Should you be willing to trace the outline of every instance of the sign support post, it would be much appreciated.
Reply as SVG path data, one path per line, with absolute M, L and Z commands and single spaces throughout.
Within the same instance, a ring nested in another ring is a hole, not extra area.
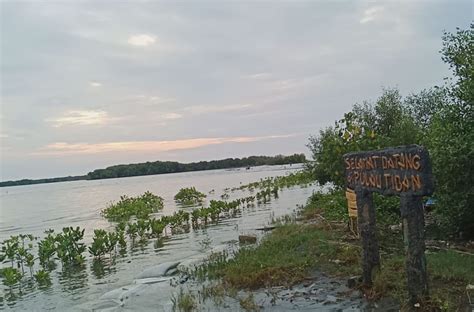
M 428 296 L 428 283 L 425 253 L 424 228 L 424 215 L 423 211 L 422 200 L 420 196 L 414 196 L 406 194 L 401 194 L 401 215 L 403 220 L 405 220 L 407 236 L 406 264 L 408 292 L 410 297 L 410 300 L 413 304 L 418 302 L 424 297 Z
M 378 243 L 376 235 L 375 208 L 373 204 L 372 193 L 357 187 L 356 191 L 357 197 L 358 223 L 360 236 L 362 241 L 362 263 L 363 273 L 362 278 L 365 285 L 371 286 L 373 278 L 380 265 L 380 260 Z

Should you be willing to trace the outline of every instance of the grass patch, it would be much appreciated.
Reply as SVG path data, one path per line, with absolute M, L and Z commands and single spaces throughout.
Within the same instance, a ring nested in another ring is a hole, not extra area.
M 466 286 L 474 283 L 474 267 L 472 264 L 474 260 L 473 256 L 461 254 L 454 251 L 450 250 L 427 254 L 428 271 L 430 294 L 430 301 L 423 304 L 435 310 L 450 311 L 455 311 L 460 310 L 463 303 Z M 399 255 L 390 254 L 381 258 L 381 268 L 379 273 L 375 278 L 373 287 L 366 293 L 369 299 L 378 299 L 385 296 L 389 296 L 397 299 L 402 303 L 407 301 L 407 281 L 405 269 L 405 258 L 402 251 Z
M 302 214 L 305 219 L 311 219 L 323 214 L 326 219 L 333 221 L 348 221 L 347 202 L 344 191 L 333 191 L 330 196 L 322 192 L 314 192 L 308 199 L 307 205 L 302 209 Z
M 463 254 L 450 250 L 442 251 L 434 253 L 427 254 L 428 268 L 430 273 L 445 280 L 450 280 L 454 281 L 459 280 L 464 280 L 468 281 L 472 284 L 474 284 L 474 257 L 471 255 Z
M 235 288 L 254 289 L 270 286 L 281 285 L 289 286 L 303 280 L 310 269 L 321 267 L 332 267 L 331 261 L 340 260 L 339 271 L 344 272 L 357 270 L 359 254 L 357 246 L 341 244 L 337 241 L 340 237 L 338 232 L 329 233 L 314 225 L 287 224 L 278 227 L 263 240 L 258 247 L 242 247 L 232 259 L 218 262 L 214 261 L 209 262 L 205 268 L 206 276 L 222 278 L 225 283 Z
M 178 293 L 177 297 L 173 296 L 172 296 L 171 300 L 173 305 L 171 309 L 175 312 L 189 312 L 193 311 L 197 308 L 197 304 L 196 299 L 194 295 L 188 292 L 184 292 L 182 288 L 181 288 L 179 293 Z

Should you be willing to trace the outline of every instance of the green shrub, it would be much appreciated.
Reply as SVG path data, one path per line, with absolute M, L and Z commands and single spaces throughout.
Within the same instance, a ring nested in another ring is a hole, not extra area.
M 23 276 L 18 269 L 10 267 L 7 267 L 0 270 L 0 276 L 3 277 L 3 284 L 6 286 L 10 287 L 14 285 L 19 282 L 22 278 Z
M 307 205 L 305 207 L 303 213 L 305 217 L 310 218 L 316 214 L 320 213 L 324 214 L 324 218 L 329 220 L 342 221 L 342 220 L 347 221 L 348 219 L 348 215 L 347 202 L 344 191 L 338 190 L 329 193 L 319 192 L 314 192 L 308 199 Z
M 34 275 L 34 277 L 37 283 L 41 286 L 46 286 L 51 285 L 51 279 L 50 275 L 47 271 L 43 270 L 38 270 Z
M 86 246 L 81 241 L 84 235 L 84 229 L 70 227 L 66 227 L 62 229 L 62 233 L 57 234 L 56 239 L 56 253 L 59 259 L 62 261 L 63 265 L 70 265 L 74 266 L 83 264 L 85 259 L 82 253 L 86 250 Z
M 178 193 L 174 196 L 174 200 L 179 203 L 185 205 L 190 205 L 202 203 L 206 197 L 207 196 L 203 193 L 197 191 L 195 187 L 191 187 L 187 188 L 181 188 Z
M 94 235 L 92 244 L 88 248 L 90 254 L 99 259 L 103 256 L 108 253 L 112 254 L 113 251 L 115 251 L 116 246 L 120 239 L 122 238 L 123 232 L 107 232 L 102 229 L 94 229 Z
M 50 230 L 45 231 L 46 237 L 42 240 L 38 242 L 38 255 L 40 262 L 41 265 L 45 267 L 49 267 L 50 263 L 54 260 L 52 258 L 56 251 L 56 235 L 54 234 L 54 230 L 50 229 Z
M 163 209 L 163 198 L 162 198 L 147 191 L 142 196 L 133 197 L 121 196 L 120 201 L 112 204 L 108 207 L 102 211 L 102 215 L 106 218 L 112 221 L 126 221 L 130 219 L 130 217 L 134 216 L 138 219 L 148 219 L 149 215 Z

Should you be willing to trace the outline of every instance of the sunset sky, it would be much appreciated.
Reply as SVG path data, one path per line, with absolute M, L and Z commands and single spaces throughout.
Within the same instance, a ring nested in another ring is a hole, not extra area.
M 398 87 L 404 95 L 440 84 L 449 74 L 449 67 L 442 62 L 439 52 L 443 30 L 454 31 L 456 27 L 467 28 L 473 17 L 473 1 L 262 1 L 258 2 L 218 1 L 169 2 L 153 1 L 0 1 L 1 53 L 1 109 L 0 114 L 1 180 L 49 177 L 84 174 L 94 169 L 114 164 L 161 160 L 173 160 L 185 162 L 255 155 L 269 155 L 308 152 L 305 145 L 309 136 L 330 125 L 357 102 L 376 99 L 384 87 Z

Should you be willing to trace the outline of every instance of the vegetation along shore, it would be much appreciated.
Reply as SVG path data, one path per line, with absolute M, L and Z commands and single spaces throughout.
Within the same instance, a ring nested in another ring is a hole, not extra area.
M 149 175 L 172 173 L 233 168 L 268 165 L 280 165 L 302 163 L 306 162 L 306 158 L 304 154 L 295 154 L 288 156 L 279 155 L 275 156 L 252 156 L 241 158 L 229 158 L 220 160 L 204 161 L 188 163 L 182 163 L 170 161 L 160 161 L 132 164 L 115 165 L 102 169 L 97 169 L 91 172 L 86 175 L 39 179 L 26 179 L 0 182 L 0 187 L 14 186 L 35 184 L 60 182 L 82 180 L 91 180 Z

